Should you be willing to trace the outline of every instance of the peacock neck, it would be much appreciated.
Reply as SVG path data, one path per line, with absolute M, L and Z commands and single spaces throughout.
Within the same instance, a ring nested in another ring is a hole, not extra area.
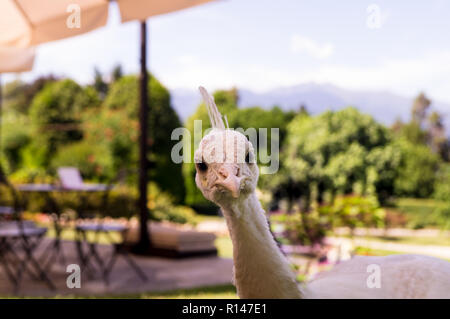
M 232 205 L 226 207 L 222 207 L 233 245 L 233 251 L 235 279 L 238 294 L 240 298 L 301 298 L 301 293 L 295 280 L 294 275 L 285 257 L 279 249 L 269 229 L 268 223 L 265 214 L 254 192 L 245 199 Z

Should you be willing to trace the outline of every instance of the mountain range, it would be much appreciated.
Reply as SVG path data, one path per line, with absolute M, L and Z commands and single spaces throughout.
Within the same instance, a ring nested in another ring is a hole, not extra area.
M 389 125 L 399 118 L 405 121 L 409 121 L 411 107 L 415 96 L 406 97 L 386 91 L 362 91 L 343 89 L 331 84 L 325 84 L 308 83 L 287 87 L 283 87 L 270 90 L 263 92 L 256 92 L 245 89 L 238 90 L 239 94 L 239 107 L 259 106 L 265 108 L 270 108 L 276 104 L 284 110 L 298 110 L 303 104 L 311 114 L 318 114 L 328 109 L 337 110 L 349 106 L 354 106 L 363 112 L 371 115 L 377 120 L 384 124 Z M 171 92 L 173 106 L 183 121 L 193 114 L 201 99 L 200 95 L 196 90 L 178 89 L 173 89 Z M 446 127 L 450 129 L 450 103 L 435 101 L 430 97 L 432 100 L 431 108 L 438 111 L 444 115 Z

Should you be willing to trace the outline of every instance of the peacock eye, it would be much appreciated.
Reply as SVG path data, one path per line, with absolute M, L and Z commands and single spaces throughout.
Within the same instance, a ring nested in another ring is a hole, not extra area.
M 208 168 L 207 164 L 203 162 L 198 163 L 196 165 L 198 170 L 202 172 L 205 172 Z
M 248 164 L 253 164 L 254 162 L 253 154 L 250 152 L 249 151 L 246 155 L 245 162 Z

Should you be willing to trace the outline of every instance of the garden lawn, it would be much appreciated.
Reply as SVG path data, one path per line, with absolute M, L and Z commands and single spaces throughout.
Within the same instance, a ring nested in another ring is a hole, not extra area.
M 378 249 L 374 249 L 366 247 L 357 247 L 355 253 L 357 254 L 355 255 L 370 256 L 383 256 L 401 254 L 406 254 L 402 252 L 391 251 Z M 450 259 L 440 258 L 442 259 L 450 262 Z
M 233 258 L 232 242 L 231 241 L 230 237 L 226 236 L 221 236 L 216 239 L 215 244 L 218 250 L 218 253 L 219 257 L 226 258 Z
M 362 238 L 369 240 L 384 242 L 389 242 L 405 244 L 418 245 L 429 245 L 446 246 L 450 246 L 450 236 L 428 237 L 383 237 L 369 236 L 365 236 Z
M 121 296 L 121 298 L 128 298 L 151 299 L 237 299 L 236 288 L 231 284 L 229 285 L 224 285 L 208 287 L 204 287 L 192 289 L 187 289 L 171 291 L 160 293 L 147 293 L 136 295 L 125 296 Z
M 444 215 L 440 210 L 449 205 L 447 203 L 431 199 L 404 198 L 400 198 L 395 201 L 396 210 L 406 215 L 408 220 L 407 225 L 410 228 L 414 228 L 416 229 L 428 227 L 435 227 L 447 229 L 450 227 L 450 222 L 449 217 Z
M 236 290 L 233 285 L 229 284 L 230 285 L 224 285 L 204 287 L 189 289 L 182 289 L 164 292 L 158 292 L 135 294 L 115 295 L 93 296 L 85 296 L 63 295 L 65 296 L 58 295 L 48 299 L 125 299 L 237 299 Z M 0 296 L 0 298 L 13 299 L 23 299 L 20 297 Z M 23 298 L 27 300 L 27 297 Z

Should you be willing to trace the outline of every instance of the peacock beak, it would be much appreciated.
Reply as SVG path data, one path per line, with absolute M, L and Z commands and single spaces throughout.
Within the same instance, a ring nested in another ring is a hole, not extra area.
M 218 172 L 218 179 L 215 184 L 220 186 L 224 188 L 230 192 L 233 198 L 238 198 L 240 194 L 240 186 L 242 178 L 237 176 L 238 172 L 238 168 L 231 166 L 223 166 Z

